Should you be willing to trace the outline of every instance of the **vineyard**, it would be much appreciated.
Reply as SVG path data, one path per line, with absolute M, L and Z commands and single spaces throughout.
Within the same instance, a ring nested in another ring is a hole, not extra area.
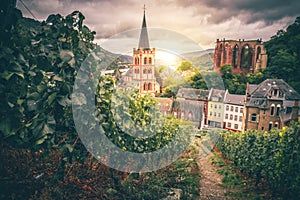
M 251 130 L 244 133 L 236 132 L 222 132 L 217 147 L 221 151 L 224 158 L 248 179 L 252 180 L 257 187 L 269 192 L 271 196 L 279 196 L 285 199 L 297 199 L 300 195 L 300 136 L 300 128 L 299 124 L 295 124 L 290 127 L 285 127 L 281 130 L 274 129 L 269 132 Z
M 0 31 L 0 90 L 1 94 L 0 115 L 0 199 L 164 199 L 179 193 L 181 199 L 190 199 L 198 196 L 201 191 L 199 167 L 199 150 L 193 146 L 188 147 L 186 152 L 175 160 L 167 151 L 162 151 L 161 162 L 172 162 L 156 171 L 148 172 L 145 162 L 132 162 L 132 167 L 146 173 L 122 172 L 106 166 L 87 150 L 102 149 L 106 145 L 103 141 L 91 140 L 86 141 L 79 135 L 101 128 L 106 136 L 123 152 L 132 152 L 141 154 L 155 151 L 164 148 L 168 149 L 180 131 L 179 140 L 174 143 L 178 151 L 186 147 L 189 134 L 192 130 L 189 122 L 184 122 L 171 116 L 166 117 L 151 108 L 157 104 L 153 97 L 140 95 L 137 91 L 116 93 L 115 86 L 118 82 L 110 77 L 100 77 L 100 69 L 93 69 L 92 66 L 112 64 L 105 59 L 105 50 L 92 43 L 96 33 L 84 25 L 85 16 L 77 10 L 64 17 L 58 14 L 49 16 L 45 21 L 41 22 L 23 17 L 21 12 L 11 5 L 13 1 L 7 1 L 4 24 Z M 233 166 L 237 174 L 252 182 L 258 188 L 266 192 L 266 197 L 289 199 L 297 199 L 300 195 L 300 124 L 293 124 L 289 127 L 285 127 L 281 130 L 274 129 L 269 132 L 252 130 L 245 132 L 220 132 L 220 138 L 216 147 L 221 153 L 228 166 Z M 74 84 L 82 87 L 89 86 L 88 90 L 94 87 L 91 99 L 84 95 L 84 91 L 73 98 Z M 149 138 L 137 139 L 134 135 L 143 132 L 150 134 Z M 81 107 L 87 100 L 91 100 L 96 108 Z M 113 154 L 110 158 L 114 164 L 123 161 Z M 97 124 L 87 118 L 91 113 L 95 113 Z M 77 85 L 75 83 L 76 76 L 80 73 L 84 74 Z M 82 122 L 86 126 L 75 127 L 75 120 Z M 76 105 L 81 108 L 76 110 L 82 114 L 73 116 Z M 104 57 L 96 60 L 90 59 L 100 55 Z M 138 129 L 132 129 L 130 123 L 137 125 Z M 86 64 L 87 68 L 81 69 L 82 64 Z

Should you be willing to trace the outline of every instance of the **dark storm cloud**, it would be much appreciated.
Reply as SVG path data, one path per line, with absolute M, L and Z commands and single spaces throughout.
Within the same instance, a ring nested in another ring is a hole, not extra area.
M 187 1 L 176 0 L 176 4 L 185 7 L 194 7 L 197 13 L 199 11 L 205 12 L 202 6 L 207 7 L 207 11 L 208 15 L 211 11 L 211 16 L 209 19 L 210 22 L 216 23 L 220 23 L 229 20 L 233 17 L 239 17 L 246 23 L 251 23 L 259 21 L 263 21 L 267 24 L 270 24 L 285 17 L 295 17 L 300 15 L 300 1 L 298 0 L 241 0 L 185 0 Z
M 300 15 L 300 0 L 288 0 L 284 1 L 280 0 L 146 0 L 142 1 L 136 0 L 54 0 L 47 1 L 43 0 L 22 0 L 39 20 L 45 20 L 49 15 L 58 13 L 64 16 L 76 10 L 82 12 L 85 17 L 84 23 L 92 30 L 96 32 L 96 42 L 109 38 L 115 35 L 131 29 L 136 29 L 141 27 L 143 12 L 143 5 L 146 4 L 146 9 L 147 23 L 148 27 L 159 27 L 176 31 L 186 35 L 201 44 L 211 48 L 214 44 L 216 38 L 229 38 L 233 39 L 244 38 L 254 39 L 261 38 L 267 40 L 279 30 L 292 23 L 295 19 L 295 17 Z M 32 17 L 28 11 L 18 2 L 18 8 L 20 8 L 25 16 Z M 159 39 L 151 35 L 150 40 Z

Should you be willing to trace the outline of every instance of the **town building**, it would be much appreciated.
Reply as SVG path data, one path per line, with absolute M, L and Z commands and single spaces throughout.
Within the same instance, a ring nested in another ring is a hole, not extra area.
M 176 96 L 176 100 L 174 102 L 173 109 L 173 113 L 174 117 L 194 122 L 196 127 L 200 128 L 204 126 L 207 114 L 207 102 L 208 98 L 209 90 L 196 89 L 190 88 L 180 88 Z
M 299 109 L 299 103 L 300 95 L 291 87 L 287 83 L 281 79 L 268 79 L 257 85 L 247 84 L 246 93 L 243 124 L 244 125 L 243 130 L 255 129 L 256 130 L 264 130 L 268 131 L 275 127 L 280 129 L 284 126 L 288 126 L 293 121 L 297 121 Z
M 214 56 L 214 70 L 219 71 L 221 66 L 228 64 L 232 66 L 232 72 L 235 73 L 243 73 L 241 74 L 253 73 L 260 69 L 266 68 L 267 64 L 267 55 L 266 50 L 263 43 L 261 39 L 255 40 L 225 40 L 225 38 L 221 40 L 217 39 Z
M 242 131 L 243 119 L 243 113 L 244 105 L 245 95 L 241 95 L 231 94 L 228 93 L 225 98 L 224 105 L 224 119 L 223 127 L 226 129 L 236 131 Z
M 158 107 L 160 111 L 164 116 L 171 115 L 172 115 L 173 103 L 173 98 L 167 98 L 159 97 L 155 97 L 155 99 L 158 103 Z
M 228 92 L 227 90 L 223 90 L 215 89 L 212 88 L 209 93 L 208 100 L 208 104 L 207 108 L 208 110 L 207 123 L 209 127 L 223 128 L 224 114 L 224 101 Z

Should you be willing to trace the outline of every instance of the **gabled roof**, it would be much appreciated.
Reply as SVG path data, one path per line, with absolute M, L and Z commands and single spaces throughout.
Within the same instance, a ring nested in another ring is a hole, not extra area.
M 155 69 L 154 73 L 156 80 L 157 83 L 161 86 L 163 86 L 163 80 L 160 75 L 158 71 Z
M 210 91 L 210 93 L 208 99 L 209 101 L 220 102 L 224 102 L 227 92 L 228 94 L 227 90 L 223 90 L 215 89 L 212 88 Z
M 173 103 L 173 99 L 171 98 L 165 98 L 159 97 L 155 97 L 155 98 L 158 103 L 158 107 L 159 105 L 160 110 L 163 110 L 171 112 L 172 111 Z
M 256 88 L 250 85 L 248 87 L 249 94 L 254 98 L 265 98 L 263 97 L 269 98 L 270 94 L 274 89 L 278 89 L 282 93 L 282 97 L 286 100 L 295 100 L 300 99 L 300 95 L 290 86 L 283 80 L 281 79 L 266 79 L 266 80 L 259 84 Z M 250 93 L 250 87 L 252 87 L 251 90 L 252 90 Z
M 225 103 L 237 105 L 244 105 L 244 103 L 245 95 L 230 94 L 228 93 L 225 98 L 224 104 Z
M 142 26 L 141 32 L 140 35 L 138 49 L 150 49 L 149 40 L 148 35 L 146 22 L 145 11 L 144 12 Z
M 194 100 L 208 100 L 209 90 L 198 89 L 190 88 L 180 88 L 177 93 L 176 97 L 179 98 L 189 99 Z
M 257 88 L 259 86 L 256 84 L 248 84 L 248 94 L 252 94 Z

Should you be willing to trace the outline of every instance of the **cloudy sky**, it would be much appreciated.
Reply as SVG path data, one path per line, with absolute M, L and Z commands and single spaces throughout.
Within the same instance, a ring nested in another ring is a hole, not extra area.
M 85 23 L 89 28 L 96 31 L 96 42 L 100 43 L 106 39 L 128 30 L 137 29 L 141 27 L 143 12 L 143 4 L 146 4 L 146 14 L 148 27 L 152 27 L 170 30 L 186 36 L 205 49 L 214 47 L 215 42 L 217 38 L 236 39 L 256 39 L 261 38 L 265 41 L 270 39 L 278 30 L 286 28 L 289 24 L 293 23 L 296 17 L 300 15 L 300 0 L 47 0 L 22 0 L 35 16 L 40 20 L 45 20 L 48 15 L 59 13 L 65 16 L 75 10 L 81 11 L 86 18 Z M 32 17 L 19 1 L 16 6 L 22 10 L 23 15 L 27 17 Z

